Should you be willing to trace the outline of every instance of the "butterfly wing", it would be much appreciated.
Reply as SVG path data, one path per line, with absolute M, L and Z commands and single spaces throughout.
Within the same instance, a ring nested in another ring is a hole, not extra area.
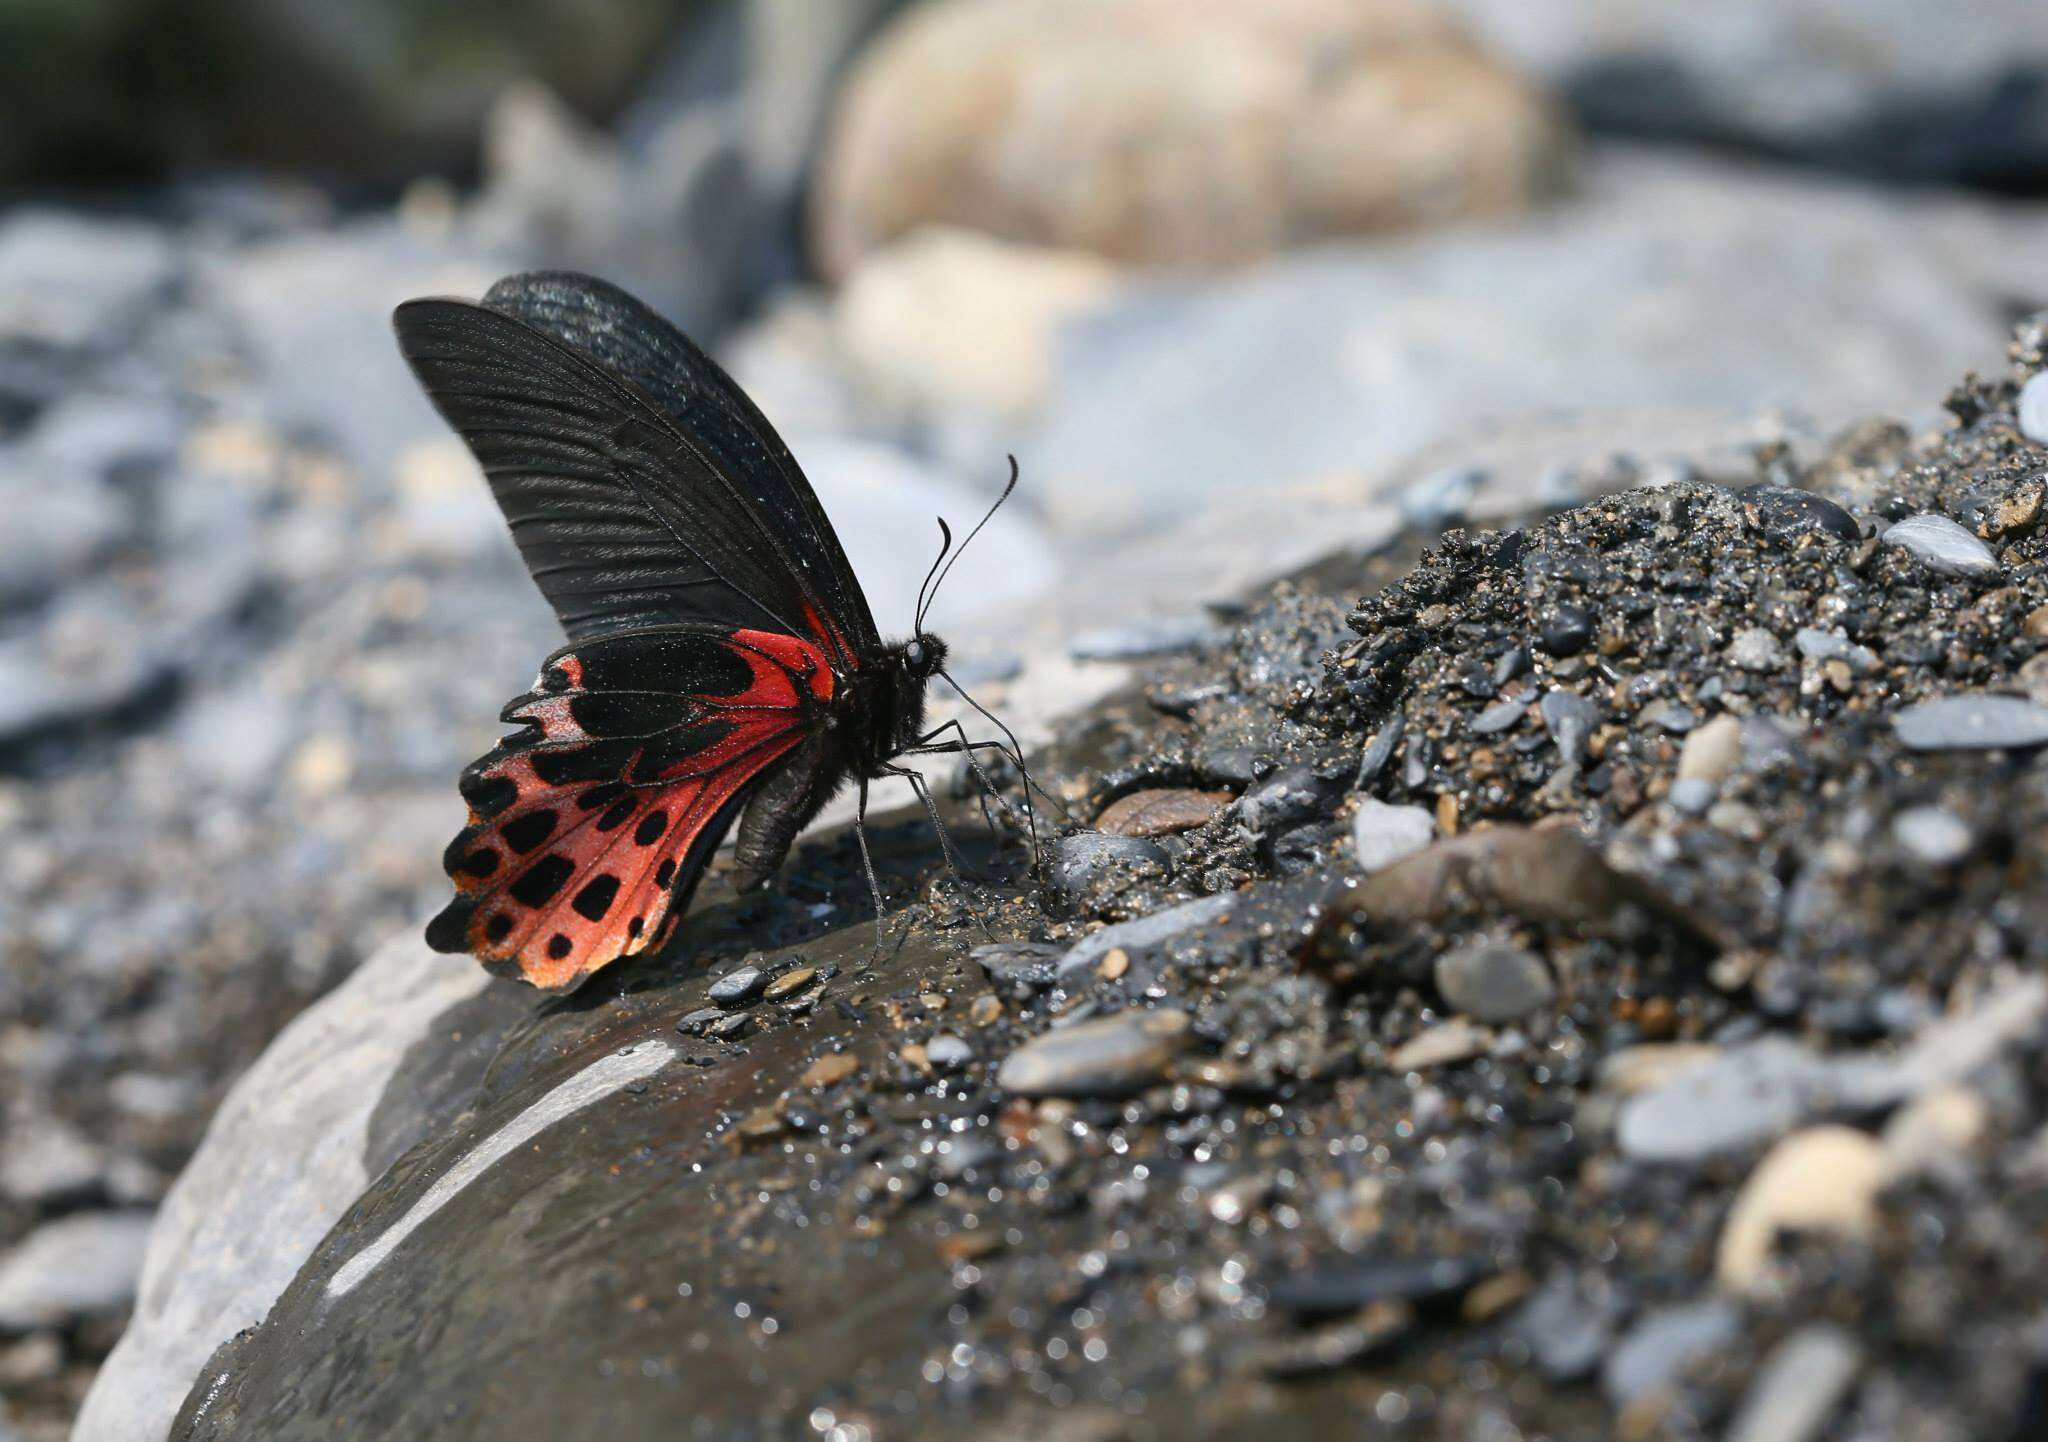
M 587 277 L 548 273 L 513 277 L 494 287 L 482 304 L 442 298 L 406 302 L 393 316 L 402 352 L 434 403 L 477 456 L 532 574 L 574 642 L 651 626 L 705 622 L 803 637 L 822 647 L 841 670 L 853 669 L 879 645 L 871 615 L 829 523 L 782 441 L 729 377 L 667 322 L 621 292 Z
M 815 707 L 831 700 L 837 680 L 820 645 L 788 634 L 718 627 L 666 627 L 627 632 L 565 647 L 548 660 L 533 691 L 509 704 L 502 719 L 522 727 L 466 770 L 460 785 L 471 819 L 443 856 L 458 895 L 428 928 L 427 941 L 438 950 L 471 953 L 494 970 L 551 990 L 569 989 L 607 963 L 666 941 L 726 829 L 754 786 L 809 739 Z

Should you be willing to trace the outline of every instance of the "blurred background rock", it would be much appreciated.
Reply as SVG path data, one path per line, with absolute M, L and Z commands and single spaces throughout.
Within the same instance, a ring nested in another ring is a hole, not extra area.
M 2035 0 L 1728 0 L 1115 0 L 525 0 L 493 6 L 388 0 L 0 0 L 0 1170 L 0 1436 L 59 1437 L 130 1305 L 144 1224 L 229 1081 L 286 1021 L 440 896 L 439 849 L 461 816 L 451 783 L 554 634 L 467 459 L 420 400 L 387 335 L 390 305 L 539 264 L 593 269 L 640 292 L 715 345 L 787 434 L 841 527 L 887 628 L 903 626 L 935 512 L 964 517 L 1021 456 L 1025 488 L 954 580 L 936 618 L 1009 713 L 1037 721 L 1110 685 L 1114 658 L 1211 624 L 1205 604 L 1332 548 L 1371 542 L 1398 524 L 1676 474 L 1676 461 L 1816 438 L 1873 411 L 1918 423 L 1954 374 L 1995 365 L 2007 323 L 2048 300 L 2048 26 Z

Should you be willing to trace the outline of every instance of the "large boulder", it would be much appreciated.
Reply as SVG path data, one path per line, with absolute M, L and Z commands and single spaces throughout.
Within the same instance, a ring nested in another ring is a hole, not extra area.
M 863 254 L 926 223 L 953 223 L 1036 244 L 1080 248 L 1136 264 L 1227 265 L 1315 239 L 1515 212 L 1541 191 L 1559 159 L 1562 133 L 1538 93 L 1479 51 L 1456 24 L 1417 0 L 1289 0 L 1277 4 L 1188 6 L 1180 0 L 947 0 L 903 16 L 856 67 L 827 140 L 815 216 L 815 255 L 828 275 L 843 276 Z

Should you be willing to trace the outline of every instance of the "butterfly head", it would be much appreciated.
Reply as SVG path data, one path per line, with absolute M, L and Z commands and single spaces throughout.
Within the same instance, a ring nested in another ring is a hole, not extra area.
M 930 632 L 920 632 L 901 646 L 899 654 L 901 667 L 912 678 L 920 682 L 926 681 L 943 667 L 948 653 L 948 648 L 942 639 Z

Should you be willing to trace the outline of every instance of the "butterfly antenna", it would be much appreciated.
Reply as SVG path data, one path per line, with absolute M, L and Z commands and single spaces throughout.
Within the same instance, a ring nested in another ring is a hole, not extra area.
M 953 566 L 971 543 L 1016 489 L 1019 478 L 1019 467 L 1015 456 L 1009 455 L 1010 475 L 1004 489 L 982 518 L 967 535 L 932 583 L 929 596 L 920 608 L 917 624 L 918 630 L 922 629 L 923 608 L 928 608 Z
M 929 604 L 928 592 L 934 590 L 934 577 L 939 574 L 941 565 L 945 562 L 952 545 L 952 535 L 949 525 L 942 516 L 936 518 L 942 537 L 942 546 L 919 590 L 914 614 L 913 633 L 922 631 L 923 619 Z

